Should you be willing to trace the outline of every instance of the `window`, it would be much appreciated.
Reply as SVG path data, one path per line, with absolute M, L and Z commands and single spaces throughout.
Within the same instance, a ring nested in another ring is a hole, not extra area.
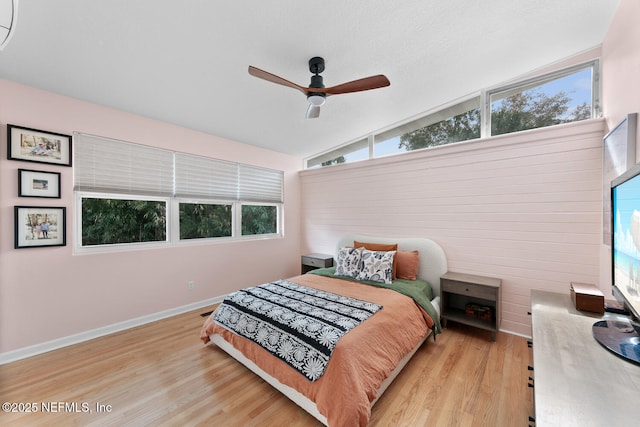
M 307 168 L 350 162 L 358 160 L 464 141 L 592 118 L 599 116 L 599 62 L 596 60 L 545 75 L 489 90 L 484 90 L 469 99 L 435 111 L 417 119 L 369 136 L 335 150 L 307 160 Z
M 101 198 L 94 196 L 80 196 L 81 224 L 81 246 L 87 246 L 108 245 L 130 243 L 167 242 L 167 200 L 154 199 L 143 200 L 119 198 Z
M 490 135 L 498 135 L 587 119 L 593 117 L 594 101 L 593 79 L 594 67 L 590 65 L 565 70 L 561 72 L 550 74 L 539 78 L 521 82 L 516 85 L 489 92 L 488 96 L 490 107 Z
M 252 235 L 259 235 L 274 234 L 278 233 L 278 210 L 276 205 L 255 205 L 243 204 L 241 208 L 242 212 L 242 225 L 241 233 L 243 236 Z
M 179 236 L 180 240 L 209 238 L 226 237 L 231 237 L 233 228 L 232 221 L 232 204 L 214 204 L 203 202 L 201 203 L 179 203 Z
M 367 159 L 369 158 L 369 144 L 368 139 L 363 139 L 332 151 L 315 157 L 307 161 L 307 168 L 309 168 L 321 166 L 321 167 L 344 163 Z
M 385 132 L 375 135 L 374 153 L 377 157 L 403 151 L 409 151 L 473 139 L 480 138 L 480 97 L 475 97 L 469 100 L 454 105 Z
M 282 234 L 283 172 L 269 169 L 181 153 L 78 133 L 75 144 L 74 190 L 76 194 L 76 219 L 77 229 L 76 250 L 99 247 L 116 247 L 136 245 L 162 245 L 208 239 L 229 239 L 262 236 L 277 236 Z

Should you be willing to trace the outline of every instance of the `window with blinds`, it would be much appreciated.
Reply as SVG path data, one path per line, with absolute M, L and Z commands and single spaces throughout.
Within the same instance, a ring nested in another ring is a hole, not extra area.
M 172 196 L 174 191 L 174 154 L 169 151 L 131 143 L 81 134 L 77 134 L 75 138 L 76 146 L 74 150 L 74 190 L 78 191 L 163 196 Z
M 77 201 L 78 248 L 109 245 L 150 244 L 154 245 L 198 239 L 225 238 L 229 239 L 260 235 L 281 235 L 281 221 L 283 198 L 283 172 L 275 170 L 167 150 L 85 134 L 75 134 L 74 189 Z
M 281 171 L 258 167 L 182 153 L 175 153 L 175 197 L 191 197 L 222 200 L 233 200 L 251 202 L 283 203 L 283 172 Z

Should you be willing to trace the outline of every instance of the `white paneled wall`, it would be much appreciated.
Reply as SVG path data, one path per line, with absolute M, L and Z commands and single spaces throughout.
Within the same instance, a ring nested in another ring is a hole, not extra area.
M 602 138 L 605 132 L 605 120 L 596 119 L 441 147 L 339 166 L 301 171 L 302 251 L 332 253 L 339 235 L 346 232 L 385 236 L 417 236 L 432 238 L 445 249 L 450 270 L 502 278 L 502 329 L 526 336 L 530 335 L 530 289 L 540 289 L 568 293 L 569 281 L 598 283 L 600 271 L 602 188 L 601 180 Z

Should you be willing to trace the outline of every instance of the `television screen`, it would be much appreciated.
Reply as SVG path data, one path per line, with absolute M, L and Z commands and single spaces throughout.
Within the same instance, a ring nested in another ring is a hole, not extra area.
M 612 199 L 612 266 L 613 283 L 614 287 L 624 299 L 628 307 L 634 314 L 637 319 L 640 314 L 640 165 L 636 165 L 620 177 L 612 181 L 612 187 L 611 191 Z

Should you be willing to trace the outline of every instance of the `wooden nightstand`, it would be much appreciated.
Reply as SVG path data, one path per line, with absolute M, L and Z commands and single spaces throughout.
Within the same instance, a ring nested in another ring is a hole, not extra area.
M 487 330 L 492 333 L 492 339 L 494 342 L 500 325 L 501 313 L 500 301 L 501 289 L 501 279 L 451 272 L 447 272 L 441 278 L 441 317 L 444 328 L 448 319 L 449 320 Z M 482 308 L 489 308 L 488 312 Z
M 331 255 L 315 253 L 301 256 L 301 267 L 302 275 L 312 270 L 320 268 L 333 267 L 333 256 Z

